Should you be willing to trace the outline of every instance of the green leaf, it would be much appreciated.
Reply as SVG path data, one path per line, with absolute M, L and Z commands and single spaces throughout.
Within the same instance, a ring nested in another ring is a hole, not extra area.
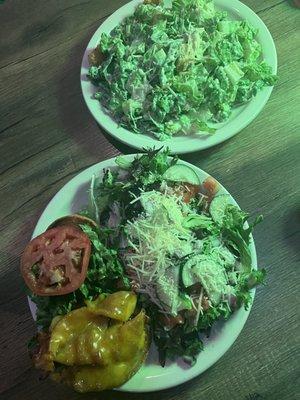
M 240 274 L 237 285 L 236 290 L 237 305 L 239 306 L 244 305 L 246 311 L 251 303 L 251 296 L 250 289 L 260 284 L 264 284 L 266 276 L 266 269 L 261 269 L 259 270 L 253 270 L 248 273 L 244 273 Z
M 197 214 L 193 215 L 189 215 L 183 220 L 182 225 L 185 228 L 193 230 L 202 229 L 206 229 L 211 230 L 209 229 L 213 227 L 213 223 L 212 219 L 202 214 Z
M 249 224 L 248 228 L 245 227 L 245 223 L 250 215 L 241 210 L 237 206 L 231 205 L 227 205 L 222 222 L 223 224 L 221 231 L 224 242 L 230 247 L 237 251 L 240 257 L 240 260 L 245 270 L 251 270 L 251 253 L 249 247 L 250 240 L 251 236 L 251 232 L 256 224 L 262 221 L 262 216 L 257 217 L 254 222 L 255 223 Z

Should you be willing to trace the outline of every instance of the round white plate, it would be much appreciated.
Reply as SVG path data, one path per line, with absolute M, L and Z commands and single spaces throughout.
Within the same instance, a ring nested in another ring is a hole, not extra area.
M 105 111 L 97 99 L 93 99 L 93 93 L 98 90 L 86 77 L 89 68 L 88 55 L 97 45 L 103 32 L 108 33 L 126 17 L 132 14 L 135 8 L 142 0 L 133 0 L 119 9 L 108 18 L 97 30 L 89 42 L 83 57 L 81 69 L 81 86 L 83 95 L 88 108 L 91 113 L 97 122 L 106 131 L 115 138 L 124 143 L 138 149 L 142 149 L 146 147 L 159 148 L 163 145 L 168 146 L 172 154 L 181 154 L 205 149 L 220 143 L 228 139 L 236 134 L 244 128 L 257 116 L 264 106 L 271 95 L 273 87 L 266 87 L 261 91 L 247 104 L 235 109 L 229 119 L 225 123 L 215 124 L 217 131 L 212 135 L 199 136 L 195 135 L 185 136 L 176 136 L 166 141 L 162 142 L 149 135 L 137 134 L 119 126 Z M 272 36 L 263 22 L 249 7 L 237 0 L 215 0 L 216 7 L 221 10 L 227 11 L 230 19 L 237 20 L 246 20 L 253 26 L 258 29 L 257 41 L 262 45 L 263 58 L 272 68 L 274 75 L 277 71 L 277 57 L 276 50 Z
M 189 367 L 181 361 L 169 363 L 163 368 L 158 364 L 158 355 L 153 345 L 145 363 L 141 368 L 130 380 L 117 390 L 132 392 L 146 392 L 155 391 L 172 387 L 185 382 L 195 377 L 203 372 L 212 365 L 227 351 L 237 338 L 243 327 L 248 317 L 251 307 L 246 311 L 242 308 L 236 311 L 229 320 L 223 323 L 219 323 L 214 326 L 209 339 L 204 338 L 204 349 L 198 357 L 198 360 L 195 366 Z M 110 159 L 99 163 L 92 166 L 83 171 L 71 180 L 57 193 L 47 206 L 41 216 L 34 230 L 32 238 L 44 232 L 51 223 L 58 218 L 75 212 L 81 209 L 87 204 L 88 198 L 87 193 L 92 175 L 95 174 L 101 176 L 104 168 L 116 166 L 114 159 Z M 208 175 L 206 172 L 186 162 L 180 160 L 180 163 L 188 165 L 194 169 L 202 182 Z M 257 263 L 255 247 L 252 239 L 250 247 L 253 268 L 257 269 Z M 34 304 L 29 299 L 29 304 L 32 315 L 34 319 L 36 310 Z M 228 193 L 226 189 L 220 185 L 220 194 Z M 128 159 L 132 159 L 135 155 L 127 155 Z M 255 290 L 252 290 L 252 297 L 254 298 Z M 233 198 L 232 203 L 237 204 Z

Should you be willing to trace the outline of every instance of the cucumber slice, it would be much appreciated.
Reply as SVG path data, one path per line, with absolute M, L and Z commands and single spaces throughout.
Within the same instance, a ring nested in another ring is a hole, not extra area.
M 215 222 L 220 224 L 222 222 L 227 205 L 232 204 L 232 200 L 230 195 L 226 194 L 222 195 L 219 195 L 214 197 L 210 205 L 209 210 L 212 217 Z
M 163 176 L 164 179 L 170 181 L 177 182 L 181 182 L 188 183 L 194 185 L 200 185 L 201 183 L 199 178 L 197 174 L 193 169 L 186 165 L 182 164 L 176 164 L 167 169 Z

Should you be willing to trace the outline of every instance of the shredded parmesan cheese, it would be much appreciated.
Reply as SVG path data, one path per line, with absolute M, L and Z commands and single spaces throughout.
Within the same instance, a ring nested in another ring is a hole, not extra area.
M 136 271 L 139 282 L 139 292 L 148 294 L 153 302 L 159 306 L 162 311 L 169 311 L 164 302 L 158 300 L 156 286 L 161 285 L 164 280 L 162 278 L 168 268 L 175 268 L 173 265 L 174 256 L 183 257 L 193 252 L 193 245 L 197 240 L 193 232 L 183 227 L 182 224 L 186 214 L 187 208 L 180 197 L 154 191 L 142 193 L 140 197 L 133 200 L 135 201 L 140 200 L 145 212 L 132 222 L 128 221 L 125 229 L 127 236 L 129 245 L 135 252 L 126 254 L 126 259 L 128 267 Z
M 200 313 L 203 313 L 202 304 L 203 293 L 203 289 L 201 286 L 201 291 L 199 296 L 198 303 L 197 311 L 195 319 L 195 326 L 197 326 L 199 319 Z

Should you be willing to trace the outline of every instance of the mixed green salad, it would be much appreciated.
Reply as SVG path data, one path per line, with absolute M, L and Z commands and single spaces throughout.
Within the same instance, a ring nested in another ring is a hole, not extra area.
M 98 87 L 95 97 L 120 125 L 136 133 L 151 134 L 160 140 L 166 140 L 174 135 L 205 134 L 215 132 L 212 123 L 225 121 L 230 115 L 234 107 L 244 104 L 253 98 L 262 87 L 275 85 L 277 77 L 272 74 L 272 69 L 262 58 L 262 49 L 256 38 L 258 32 L 247 21 L 229 20 L 226 12 L 216 11 L 213 0 L 174 0 L 168 6 L 166 1 L 146 0 L 136 7 L 134 14 L 128 17 L 109 34 L 102 33 L 99 44 L 90 58 L 91 64 L 88 74 L 89 80 Z
M 32 300 L 37 304 L 37 324 L 46 331 L 54 316 L 65 314 L 75 308 L 81 307 L 86 299 L 92 300 L 100 293 L 110 293 L 125 289 L 137 292 L 139 307 L 145 309 L 150 319 L 153 339 L 158 349 L 160 362 L 163 366 L 166 360 L 181 357 L 191 365 L 203 347 L 201 337 L 209 332 L 215 321 L 228 318 L 240 306 L 248 307 L 252 300 L 250 289 L 264 280 L 265 271 L 252 269 L 249 245 L 253 226 L 262 219 L 258 217 L 253 224 L 245 224 L 249 215 L 238 208 L 227 194 L 218 194 L 218 184 L 211 177 L 201 183 L 195 171 L 175 158 L 170 158 L 167 151 L 152 150 L 129 161 L 127 157 L 116 157 L 117 167 L 105 170 L 103 178 L 93 176 L 89 193 L 89 205 L 83 213 L 96 221 L 98 228 L 82 224 L 81 228 L 89 236 L 92 246 L 90 263 L 85 281 L 75 292 L 60 296 L 32 296 Z

